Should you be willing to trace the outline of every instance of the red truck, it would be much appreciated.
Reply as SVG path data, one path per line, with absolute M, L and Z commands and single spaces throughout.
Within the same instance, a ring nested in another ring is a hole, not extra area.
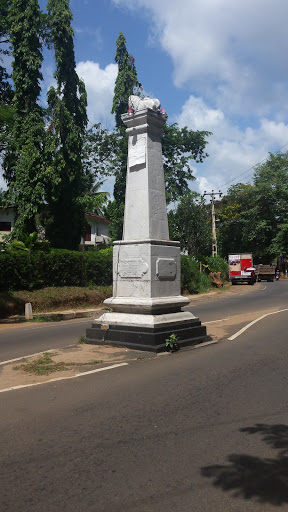
M 255 269 L 253 265 L 252 253 L 243 253 L 241 254 L 230 254 L 228 258 L 229 268 L 229 277 L 233 286 L 238 283 L 247 283 L 253 286 L 256 281 Z

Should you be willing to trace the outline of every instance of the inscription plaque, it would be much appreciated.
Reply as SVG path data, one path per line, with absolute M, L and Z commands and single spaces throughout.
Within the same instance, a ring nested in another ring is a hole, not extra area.
M 118 274 L 119 274 L 121 278 L 142 278 L 145 273 L 147 273 L 148 269 L 148 264 L 141 258 L 128 258 L 119 262 L 118 270 Z
M 132 139 L 132 143 L 129 143 L 129 155 L 128 153 L 129 167 L 130 169 L 136 166 L 142 165 L 145 164 L 146 160 L 146 138 L 144 137 L 134 136 Z
M 177 264 L 175 259 L 173 258 L 158 258 L 156 262 L 156 274 L 160 281 L 161 280 L 175 280 L 177 272 Z

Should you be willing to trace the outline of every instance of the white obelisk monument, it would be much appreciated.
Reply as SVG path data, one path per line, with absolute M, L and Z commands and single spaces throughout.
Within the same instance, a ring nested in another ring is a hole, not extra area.
M 178 338 L 178 346 L 195 344 L 206 340 L 206 329 L 193 314 L 180 308 L 189 304 L 189 299 L 181 296 L 180 285 L 180 242 L 169 241 L 169 234 L 165 195 L 165 187 L 162 154 L 161 136 L 167 117 L 165 111 L 159 109 L 159 100 L 144 101 L 132 95 L 129 100 L 130 104 L 129 113 L 123 115 L 122 119 L 129 137 L 123 240 L 114 242 L 113 259 L 113 296 L 104 302 L 111 310 L 92 323 L 92 328 L 87 330 L 87 343 L 105 343 L 158 352 L 166 350 L 165 340 L 172 334 L 176 334 Z

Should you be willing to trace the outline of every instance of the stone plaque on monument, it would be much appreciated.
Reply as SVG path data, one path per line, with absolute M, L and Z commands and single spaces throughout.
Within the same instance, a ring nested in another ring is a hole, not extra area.
M 175 259 L 173 258 L 159 258 L 156 262 L 156 275 L 157 275 L 159 279 L 168 280 L 173 280 L 176 278 L 177 268 L 177 264 Z
M 148 264 L 141 258 L 128 258 L 120 261 L 118 267 L 118 272 L 121 278 L 140 278 L 147 272 L 148 268 Z
M 128 165 L 131 173 L 134 169 L 136 165 L 137 166 L 145 164 L 146 160 L 146 138 L 147 137 L 139 135 L 141 136 L 133 136 L 129 142 L 129 150 Z

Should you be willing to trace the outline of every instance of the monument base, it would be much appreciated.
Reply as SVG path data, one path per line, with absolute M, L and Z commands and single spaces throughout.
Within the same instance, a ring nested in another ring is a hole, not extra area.
M 200 320 L 188 312 L 180 311 L 181 312 L 158 315 L 151 315 L 120 313 L 106 313 L 101 317 L 93 322 L 92 327 L 86 330 L 87 343 L 94 344 L 103 344 L 159 353 L 167 350 L 166 341 L 172 334 L 176 335 L 178 339 L 177 344 L 179 348 L 185 346 L 198 344 L 207 341 L 206 327 L 201 325 Z

